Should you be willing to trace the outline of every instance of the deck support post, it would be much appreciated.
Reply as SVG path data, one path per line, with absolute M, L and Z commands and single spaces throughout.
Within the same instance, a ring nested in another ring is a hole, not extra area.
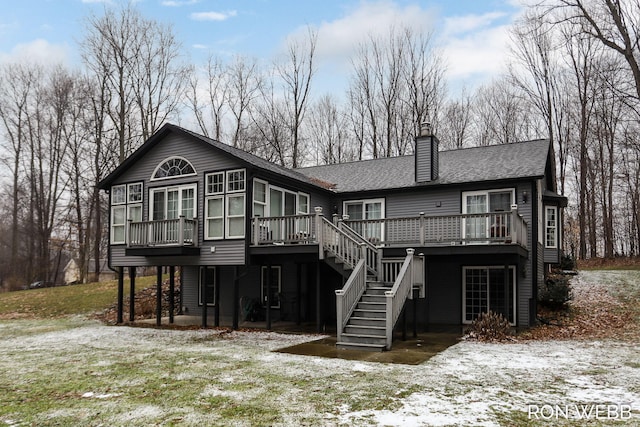
M 296 280 L 296 286 L 295 313 L 295 317 L 296 325 L 300 325 L 301 321 L 301 308 L 300 310 L 301 302 L 301 292 L 302 286 L 303 268 L 305 266 L 301 263 L 297 263 Z
M 135 285 L 136 271 L 136 267 L 129 267 L 130 286 L 129 305 L 129 321 L 134 323 L 135 315 Z
M 239 306 L 240 302 L 239 291 L 239 267 L 234 265 L 233 293 L 233 311 L 232 328 L 236 331 L 239 327 Z
M 208 306 L 207 302 L 208 300 L 208 291 L 206 281 L 206 274 L 205 267 L 201 266 L 200 265 L 199 269 L 200 291 L 202 304 L 201 319 L 201 328 L 207 328 Z
M 157 273 L 156 296 L 156 326 L 161 326 L 162 306 L 162 266 L 157 266 Z
M 318 206 L 314 208 L 315 214 L 315 219 L 316 239 L 318 244 L 319 250 L 319 259 L 323 260 L 325 256 L 324 251 L 324 244 L 323 239 L 324 241 L 322 222 L 322 212 L 323 208 Z
M 266 329 L 270 331 L 272 327 L 271 322 L 271 303 L 272 305 L 271 296 L 271 270 L 272 268 L 270 264 L 265 267 L 266 273 L 266 277 L 263 276 L 263 280 L 265 280 L 266 294 Z
M 316 321 L 316 325 L 317 333 L 322 333 L 322 327 L 321 304 L 320 300 L 321 296 L 321 273 L 320 271 L 321 265 L 319 260 L 316 264 Z
M 214 326 L 219 328 L 220 324 L 220 293 L 219 268 L 215 268 L 214 275 L 214 299 L 215 303 L 214 308 Z
M 170 266 L 169 269 L 169 324 L 174 324 L 174 312 L 175 306 L 174 308 L 175 290 L 175 266 Z
M 124 267 L 120 267 L 118 270 L 118 279 L 117 302 L 117 324 L 123 324 L 123 304 L 124 282 Z

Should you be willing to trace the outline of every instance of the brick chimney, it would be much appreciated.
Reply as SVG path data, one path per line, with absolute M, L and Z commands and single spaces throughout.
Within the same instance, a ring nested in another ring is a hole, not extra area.
M 433 135 L 431 123 L 423 122 L 420 128 L 420 134 L 416 137 L 415 144 L 415 178 L 417 183 L 434 181 L 438 179 L 439 169 L 439 140 Z

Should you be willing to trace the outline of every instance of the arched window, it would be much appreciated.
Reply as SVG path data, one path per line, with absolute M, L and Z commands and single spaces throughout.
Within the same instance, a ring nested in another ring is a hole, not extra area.
M 157 166 L 152 176 L 151 180 L 164 179 L 174 177 L 192 175 L 196 174 L 195 170 L 189 161 L 181 157 L 173 157 L 164 161 Z

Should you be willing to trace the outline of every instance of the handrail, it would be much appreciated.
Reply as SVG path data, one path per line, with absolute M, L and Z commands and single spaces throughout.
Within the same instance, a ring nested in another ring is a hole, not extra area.
M 180 218 L 163 220 L 134 222 L 129 219 L 126 240 L 127 247 L 164 246 L 197 246 L 198 242 L 197 234 L 198 226 L 197 219 L 188 219 L 183 216 L 178 217 Z
M 413 291 L 415 270 L 412 264 L 415 257 L 415 249 L 407 249 L 407 254 L 400 270 L 391 290 L 385 292 L 386 300 L 386 345 L 387 349 L 391 348 L 394 326 L 401 313 L 407 298 L 413 299 Z
M 366 264 L 368 271 L 377 277 L 381 270 L 381 254 L 377 247 L 363 237 L 350 227 L 343 221 L 338 221 L 338 228 L 357 241 L 362 245 L 364 245 L 366 252 Z
M 347 324 L 350 317 L 366 289 L 366 264 L 364 259 L 360 259 L 356 265 L 352 273 L 343 288 L 335 291 L 336 297 L 337 338 L 337 341 L 340 342 L 344 328 Z
M 316 237 L 315 223 L 313 214 L 304 214 L 300 215 L 292 215 L 273 217 L 256 217 L 252 218 L 252 244 L 256 245 L 260 244 L 281 243 L 305 243 L 314 242 Z
M 329 252 L 346 265 L 355 270 L 356 265 L 361 258 L 366 258 L 366 256 L 362 256 L 363 251 L 361 243 L 340 229 L 325 218 L 321 216 L 321 226 L 322 244 L 320 250 Z

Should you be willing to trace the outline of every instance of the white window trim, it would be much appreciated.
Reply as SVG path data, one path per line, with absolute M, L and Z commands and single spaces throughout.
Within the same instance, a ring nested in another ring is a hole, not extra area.
M 127 203 L 138 204 L 138 203 L 142 203 L 144 198 L 144 183 L 142 182 L 137 182 L 133 183 L 127 184 Z M 133 186 L 137 186 L 139 185 L 140 187 L 140 199 L 138 200 L 132 200 L 131 197 L 132 194 L 131 189 Z
M 307 194 L 302 192 L 298 192 L 297 203 L 296 201 L 297 206 L 296 210 L 298 215 L 307 215 L 309 214 L 310 196 Z M 300 200 L 301 197 L 306 197 L 307 201 L 306 207 L 306 211 L 302 211 L 301 209 L 301 205 Z
M 225 239 L 241 239 L 245 237 L 246 213 L 246 195 L 243 191 L 243 193 L 234 193 L 228 194 L 225 198 Z M 243 210 L 242 215 L 230 215 L 229 210 L 229 203 L 230 199 L 235 198 L 240 198 L 241 196 L 243 199 L 243 204 L 242 202 Z M 244 218 L 242 231 L 242 235 L 233 236 L 229 234 L 231 228 L 229 224 L 230 220 L 235 218 Z
M 347 204 L 352 204 L 361 203 L 363 206 L 363 216 L 365 213 L 364 204 L 381 203 L 381 219 L 386 219 L 386 213 L 385 198 L 376 198 L 374 199 L 363 199 L 347 200 L 343 201 L 343 206 L 342 212 L 346 214 L 346 208 Z M 364 217 L 363 220 L 367 220 Z
M 466 271 L 473 269 L 484 269 L 488 270 L 493 269 L 504 269 L 504 265 L 493 265 L 489 266 L 463 266 L 462 271 L 462 324 L 471 324 L 472 321 L 466 321 Z M 513 290 L 512 288 L 513 298 L 512 302 L 513 306 L 513 316 L 514 322 L 509 322 L 511 326 L 515 326 L 517 321 L 517 282 L 516 269 L 514 265 L 509 265 L 509 268 L 512 275 L 513 283 Z M 489 305 L 490 297 L 490 288 L 487 283 L 487 302 L 488 310 L 492 310 Z
M 257 178 L 254 178 L 253 192 L 252 196 L 253 206 L 256 204 L 263 206 L 264 216 L 267 217 L 269 216 L 269 192 L 270 186 L 268 182 Z M 256 199 L 256 187 L 255 183 L 264 184 L 265 188 L 265 201 L 263 202 Z M 252 213 L 255 218 L 255 208 L 252 207 Z
M 263 282 L 264 277 L 264 272 L 268 266 L 261 266 L 261 296 L 262 306 L 266 307 L 267 303 L 265 292 L 264 293 L 266 284 Z M 274 265 L 270 268 L 278 271 L 278 286 L 277 293 L 280 294 L 282 293 L 282 269 L 280 265 Z M 277 305 L 271 305 L 271 309 L 281 309 L 281 300 L 279 297 Z
M 227 194 L 245 192 L 246 190 L 246 173 L 245 169 L 234 169 L 232 170 L 227 170 L 225 173 L 225 183 L 226 185 L 225 189 Z M 243 176 L 242 183 L 242 189 L 236 190 L 230 190 L 229 186 L 231 182 L 240 182 L 238 181 L 231 181 L 229 178 L 230 174 L 234 173 L 237 172 L 242 172 Z
M 140 217 L 141 215 L 140 221 L 144 220 L 143 219 L 143 204 L 141 203 L 132 203 L 127 205 L 127 220 L 132 220 L 131 209 L 134 208 L 140 208 Z
M 225 180 L 226 175 L 225 172 L 221 171 L 222 172 L 217 172 L 207 173 L 205 176 L 205 193 L 207 196 L 214 195 L 222 195 L 225 193 L 226 185 L 226 178 Z M 221 183 L 222 187 L 222 191 L 216 192 L 210 192 L 209 189 L 209 185 L 208 181 L 209 177 L 214 176 L 214 175 L 218 175 L 222 176 L 222 181 Z
M 202 306 L 205 304 L 202 300 L 202 296 L 203 276 L 205 269 L 209 269 L 213 270 L 213 276 L 214 280 L 213 287 L 212 292 L 213 290 L 213 303 L 207 303 L 207 307 L 215 307 L 216 303 L 216 288 L 218 284 L 216 282 L 216 266 L 203 266 L 199 269 L 198 292 L 198 306 Z
M 121 184 L 119 185 L 115 185 L 111 187 L 111 195 L 112 193 L 111 201 L 111 205 L 113 206 L 118 205 L 122 205 L 127 203 L 127 188 L 126 184 Z M 113 200 L 113 195 L 118 188 L 122 188 L 124 193 L 124 200 L 122 201 L 117 202 Z
M 148 189 L 149 192 L 148 215 L 149 220 L 152 220 L 153 216 L 154 200 L 154 196 L 156 192 L 161 191 L 165 192 L 172 190 L 177 190 L 179 195 L 179 202 L 178 211 L 180 216 L 182 212 L 182 190 L 192 188 L 194 193 L 194 197 L 193 218 L 196 219 L 198 214 L 198 197 L 197 184 L 185 184 L 183 185 L 175 185 L 163 187 L 153 187 Z M 164 211 L 165 215 L 167 211 L 167 197 L 165 197 L 165 202 Z
M 225 196 L 222 194 L 218 195 L 205 197 L 205 211 L 204 226 L 205 240 L 223 240 L 225 237 L 225 210 L 226 206 Z M 213 199 L 222 200 L 222 215 L 213 217 L 209 215 L 209 205 L 208 201 Z M 209 233 L 208 220 L 218 220 L 218 219 L 222 220 L 222 234 L 219 236 L 210 236 Z
M 486 190 L 466 191 L 462 193 L 462 214 L 467 214 L 467 206 L 466 199 L 468 196 L 483 195 L 487 195 L 487 207 L 488 205 L 488 196 L 492 193 L 496 193 L 511 192 L 511 204 L 515 204 L 515 188 L 503 188 L 501 189 L 490 189 Z
M 158 181 L 174 179 L 185 177 L 193 176 L 197 175 L 197 171 L 193 164 L 185 158 L 181 156 L 169 156 L 157 164 L 152 173 L 149 181 Z M 193 170 L 193 173 L 176 176 L 161 177 L 157 178 L 155 176 L 159 168 L 165 163 L 172 159 L 178 159 L 183 160 L 189 164 Z
M 128 212 L 126 204 L 118 204 L 111 207 L 110 227 L 110 236 L 111 244 L 126 244 L 126 232 L 127 216 Z M 123 223 L 114 223 L 115 216 L 114 212 L 117 208 L 123 210 L 122 219 L 123 217 Z M 115 234 L 114 229 L 117 227 L 121 227 L 123 230 L 123 241 L 115 240 Z
M 554 249 L 558 249 L 558 208 L 555 206 L 545 206 L 545 213 L 544 234 L 545 248 Z M 554 217 L 555 223 L 553 227 L 550 227 L 548 224 L 548 211 L 553 209 L 554 213 Z M 554 244 L 549 246 L 548 242 L 548 229 L 553 228 Z

